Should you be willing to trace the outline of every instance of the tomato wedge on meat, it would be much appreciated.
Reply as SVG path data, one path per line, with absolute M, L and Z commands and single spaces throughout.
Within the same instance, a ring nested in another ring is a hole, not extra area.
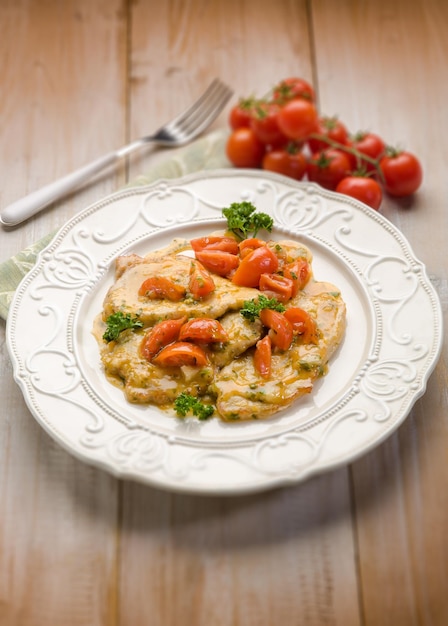
M 264 273 L 273 273 L 277 271 L 279 262 L 275 254 L 266 244 L 253 250 L 242 259 L 238 267 L 232 277 L 232 282 L 238 286 L 249 287 L 258 287 L 260 276 Z
M 291 299 L 293 291 L 294 283 L 292 279 L 275 273 L 265 273 L 260 276 L 259 285 L 259 289 L 271 298 L 274 297 L 280 302 L 285 303 Z
M 189 287 L 189 291 L 195 300 L 199 300 L 206 297 L 215 291 L 215 283 L 210 273 L 197 261 L 192 261 L 190 268 Z
M 158 323 L 147 331 L 139 347 L 139 351 L 141 356 L 149 361 L 165 346 L 177 340 L 179 336 L 180 329 L 184 324 L 187 318 L 183 317 L 179 319 L 165 320 Z
M 311 277 L 311 271 L 310 264 L 305 259 L 299 259 L 286 265 L 283 269 L 283 277 L 290 278 L 293 282 L 292 297 L 295 297 L 299 291 L 303 289 Z
M 271 340 L 273 345 L 284 351 L 290 347 L 293 339 L 293 327 L 289 320 L 285 317 L 283 313 L 270 309 L 263 309 L 260 313 L 260 318 L 263 324 L 270 329 L 268 334 Z
M 207 269 L 212 272 L 224 277 L 228 276 L 231 272 L 237 268 L 239 264 L 239 257 L 236 255 L 226 251 L 203 249 L 195 253 L 197 260 Z
M 268 334 L 265 337 L 257 342 L 254 354 L 254 366 L 258 373 L 264 378 L 269 378 L 271 374 L 272 353 L 271 340 Z
M 191 343 L 187 342 L 176 341 L 163 348 L 152 360 L 153 363 L 163 367 L 179 367 L 186 366 L 201 367 L 207 365 L 208 359 L 204 350 L 200 347 Z
M 315 320 L 303 309 L 299 307 L 291 307 L 284 312 L 284 317 L 289 321 L 293 328 L 293 332 L 302 336 L 304 343 L 312 343 L 316 344 L 318 340 L 318 334 Z
M 224 342 L 228 340 L 228 335 L 219 321 L 212 318 L 195 318 L 186 322 L 182 327 L 179 334 L 179 341 L 190 341 L 202 343 L 213 343 Z
M 165 277 L 161 276 L 153 276 L 146 279 L 139 288 L 138 295 L 144 297 L 151 299 L 166 299 L 175 302 L 179 301 L 185 297 L 186 289 L 180 285 Z
M 255 249 L 266 245 L 266 241 L 253 237 L 252 238 L 248 238 L 241 241 L 238 245 L 241 258 L 243 258 Z
M 232 254 L 238 254 L 238 243 L 233 237 L 219 236 L 209 236 L 207 237 L 203 237 L 191 240 L 190 244 L 195 252 L 200 251 L 205 249 L 210 250 L 218 250 L 228 252 Z

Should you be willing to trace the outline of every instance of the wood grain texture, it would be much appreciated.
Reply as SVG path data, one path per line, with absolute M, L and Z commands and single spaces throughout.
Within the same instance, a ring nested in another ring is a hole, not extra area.
M 53 442 L 33 420 L 12 377 L 3 324 L 0 328 L 0 626 L 168 626 L 182 624 L 224 626 L 445 626 L 448 622 L 448 549 L 445 535 L 448 524 L 448 387 L 446 346 L 425 393 L 400 429 L 383 444 L 351 465 L 299 484 L 247 497 L 197 497 L 170 493 L 115 478 L 79 462 Z M 340 116 L 352 132 L 366 128 L 380 133 L 389 143 L 403 145 L 420 156 L 426 174 L 422 190 L 414 197 L 399 201 L 386 197 L 381 212 L 400 228 L 424 263 L 441 298 L 445 319 L 448 306 L 446 235 L 448 231 L 445 114 L 448 91 L 445 66 L 448 55 L 448 4 L 443 0 L 212 0 L 63 0 L 3 0 L 0 4 L 0 73 L 3 81 L 0 102 L 0 201 L 3 205 L 106 152 L 155 129 L 190 104 L 216 75 L 230 84 L 238 95 L 263 94 L 279 79 L 293 74 L 314 81 L 322 113 Z M 1 261 L 63 223 L 81 209 L 166 157 L 166 152 L 148 149 L 71 197 L 49 208 L 19 228 L 0 231 Z M 230 103 L 213 128 L 225 126 Z
M 116 555 L 118 503 L 118 483 L 112 477 L 83 465 L 51 441 L 33 420 L 13 379 L 5 342 L 5 328 L 1 325 L 1 368 L 0 391 L 2 402 L 0 426 L 0 623 L 5 626 L 40 626 L 45 624 L 94 625 L 114 623 L 117 572 Z M 126 130 L 126 24 L 121 2 L 55 1 L 23 1 L 0 3 L 0 47 L 2 94 L 0 99 L 2 183 L 0 197 L 2 206 L 124 141 Z M 110 177 L 48 211 L 20 228 L 0 234 L 2 260 L 62 224 L 86 203 L 112 190 L 117 183 Z
M 386 198 L 382 211 L 405 234 L 419 257 L 423 258 L 446 312 L 447 306 L 446 275 L 448 270 L 443 233 L 448 233 L 446 199 L 448 189 L 443 155 L 447 147 L 440 139 L 448 87 L 442 76 L 446 74 L 448 9 L 447 2 L 433 0 L 426 2 L 338 2 L 338 29 L 331 14 L 331 2 L 318 0 L 312 4 L 321 107 L 331 114 L 338 112 L 354 131 L 367 128 L 378 133 L 393 145 L 400 145 L 419 155 L 425 172 L 424 184 L 417 196 L 398 201 Z M 444 539 L 448 521 L 448 425 L 446 419 L 446 401 L 447 377 L 445 348 L 425 395 L 416 405 L 402 428 L 377 450 L 353 465 L 363 609 L 366 625 L 412 624 L 440 626 L 448 622 L 448 545 Z M 350 37 L 340 38 L 340 32 L 350 33 Z M 338 46 L 337 59 L 333 51 Z

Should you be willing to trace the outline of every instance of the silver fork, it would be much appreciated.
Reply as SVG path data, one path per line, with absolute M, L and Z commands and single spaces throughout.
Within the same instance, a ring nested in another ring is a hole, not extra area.
M 178 116 L 158 129 L 155 133 L 141 138 L 82 167 L 11 204 L 0 213 L 0 221 L 3 225 L 12 226 L 19 224 L 57 200 L 80 187 L 96 174 L 148 143 L 166 147 L 176 147 L 186 144 L 199 135 L 215 120 L 231 96 L 234 91 L 216 78 L 194 104 Z

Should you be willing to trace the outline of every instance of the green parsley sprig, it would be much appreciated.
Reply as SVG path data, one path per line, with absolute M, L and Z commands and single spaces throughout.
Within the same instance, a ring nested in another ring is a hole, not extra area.
M 183 391 L 175 400 L 174 405 L 176 412 L 180 417 L 184 417 L 191 412 L 195 416 L 201 421 L 206 420 L 214 414 L 214 407 L 211 405 L 202 403 L 198 398 Z
M 256 207 L 250 202 L 245 201 L 238 203 L 233 203 L 228 207 L 223 209 L 222 212 L 227 221 L 228 230 L 232 232 L 241 240 L 248 238 L 251 233 L 254 238 L 260 230 L 265 230 L 271 233 L 273 226 L 273 218 L 267 214 L 262 212 L 257 212 Z
M 275 298 L 269 298 L 261 294 L 258 298 L 246 301 L 244 301 L 243 306 L 240 310 L 240 314 L 247 319 L 253 322 L 258 317 L 263 309 L 271 309 L 280 312 L 284 312 L 286 307 Z
M 137 329 L 143 327 L 143 323 L 139 320 L 137 316 L 132 317 L 130 313 L 125 314 L 122 312 L 116 312 L 109 316 L 106 321 L 107 328 L 103 335 L 103 340 L 107 342 L 117 340 L 121 332 L 128 329 Z

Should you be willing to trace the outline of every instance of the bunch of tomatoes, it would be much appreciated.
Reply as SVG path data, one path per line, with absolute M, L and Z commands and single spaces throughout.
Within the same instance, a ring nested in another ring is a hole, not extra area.
M 351 196 L 378 210 L 385 190 L 390 196 L 401 197 L 413 194 L 420 187 L 423 176 L 421 164 L 415 155 L 407 151 L 393 148 L 375 133 L 363 131 L 351 136 L 345 125 L 336 117 L 329 117 L 318 114 L 313 86 L 301 78 L 286 78 L 275 85 L 268 97 L 261 99 L 252 98 L 242 99 L 229 112 L 229 123 L 231 131 L 226 144 L 226 156 L 235 167 L 248 168 L 259 168 L 285 175 L 297 180 L 308 179 L 328 189 Z

